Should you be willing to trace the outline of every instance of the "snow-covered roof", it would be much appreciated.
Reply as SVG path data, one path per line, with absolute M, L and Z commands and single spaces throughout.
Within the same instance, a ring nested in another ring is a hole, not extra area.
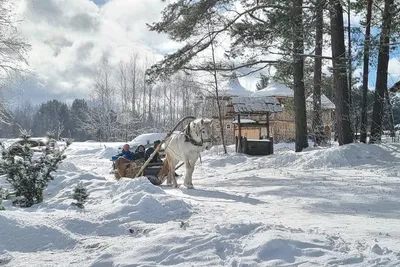
M 272 82 L 274 83 L 271 83 L 266 87 L 260 90 L 256 91 L 251 95 L 253 96 L 269 96 L 288 97 L 294 97 L 294 91 L 286 86 L 280 83 Z
M 259 97 L 251 96 L 247 97 L 240 96 L 238 97 L 232 97 L 232 103 L 234 107 L 234 113 L 263 113 L 265 114 L 269 112 L 282 112 L 282 106 L 275 97 Z
M 228 96 L 250 96 L 253 92 L 246 89 L 240 84 L 239 80 L 236 75 L 234 75 L 227 81 L 221 82 L 220 91 L 219 95 Z
M 249 119 L 241 119 L 240 122 L 243 123 L 256 123 L 256 121 Z M 231 123 L 236 124 L 239 122 L 236 120 L 235 120 Z
M 327 96 L 323 94 L 321 94 L 321 108 L 324 109 L 335 109 L 335 104 L 327 98 Z M 307 109 L 310 110 L 314 107 L 312 107 L 313 99 L 313 94 L 312 94 L 306 99 L 307 105 Z

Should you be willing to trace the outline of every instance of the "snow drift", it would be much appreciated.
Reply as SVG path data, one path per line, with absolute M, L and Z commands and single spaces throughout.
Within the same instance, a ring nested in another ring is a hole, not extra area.
M 358 267 L 369 266 L 400 266 L 398 226 L 400 222 L 400 186 L 398 157 L 400 149 L 400 144 L 371 145 L 355 144 L 340 147 L 322 148 L 310 148 L 301 153 L 295 153 L 285 148 L 294 144 L 278 144 L 275 155 L 260 157 L 235 154 L 232 146 L 228 147 L 229 155 L 223 155 L 220 146 L 202 153 L 202 161 L 196 167 L 193 178 L 195 189 L 175 188 L 153 186 L 146 178 L 114 180 L 108 173 L 111 163 L 108 157 L 118 147 L 118 143 L 105 143 L 87 142 L 73 144 L 67 151 L 68 156 L 45 192 L 45 202 L 27 209 L 12 207 L 9 201 L 2 202 L 8 210 L 0 212 L 0 266 L 74 266 L 78 267 L 133 266 L 335 266 L 348 265 Z M 80 180 L 88 190 L 89 197 L 84 210 L 71 206 L 73 189 Z M 183 167 L 178 172 L 185 172 Z

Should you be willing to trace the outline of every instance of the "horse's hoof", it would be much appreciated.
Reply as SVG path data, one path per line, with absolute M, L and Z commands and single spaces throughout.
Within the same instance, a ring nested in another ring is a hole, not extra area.
M 167 183 L 166 185 L 169 187 L 172 187 L 174 185 L 172 183 L 170 184 Z
M 183 184 L 189 189 L 194 189 L 194 188 L 193 184 Z
M 180 184 L 178 184 L 174 185 L 175 188 L 179 188 L 180 186 Z

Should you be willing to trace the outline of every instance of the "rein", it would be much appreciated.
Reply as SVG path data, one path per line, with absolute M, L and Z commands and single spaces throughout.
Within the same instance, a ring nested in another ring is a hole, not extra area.
M 203 139 L 202 132 L 202 130 L 205 128 L 201 128 L 199 131 L 200 133 L 200 137 L 201 141 L 200 142 L 193 139 L 191 132 L 190 123 L 189 123 L 185 129 L 184 131 L 185 137 L 185 142 L 190 142 L 192 145 L 202 147 L 205 141 L 206 142 L 211 142 L 211 138 L 207 139 Z M 199 136 L 199 133 L 196 133 L 197 136 Z

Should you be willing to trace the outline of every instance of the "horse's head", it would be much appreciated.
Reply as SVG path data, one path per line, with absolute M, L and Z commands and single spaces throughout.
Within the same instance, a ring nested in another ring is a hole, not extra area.
M 197 136 L 201 141 L 203 147 L 208 150 L 212 147 L 212 142 L 213 130 L 212 125 L 213 121 L 210 119 L 196 119 L 196 120 L 192 122 L 196 130 L 195 131 Z

